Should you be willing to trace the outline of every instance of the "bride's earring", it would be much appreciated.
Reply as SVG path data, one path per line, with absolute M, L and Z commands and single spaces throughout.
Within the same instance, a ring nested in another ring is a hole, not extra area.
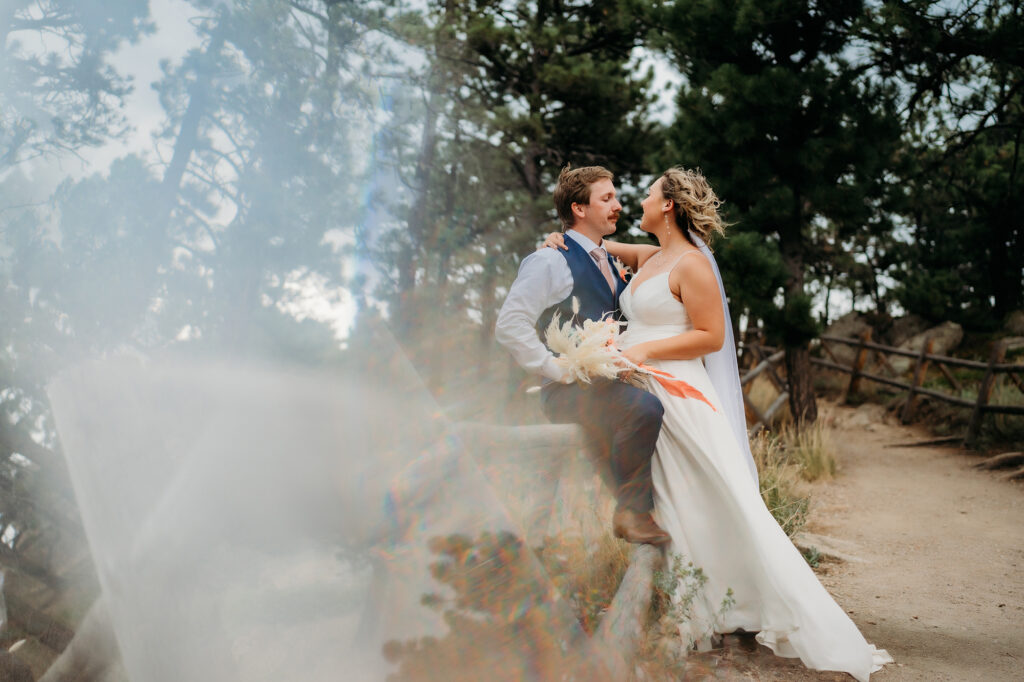
M 666 238 L 670 236 L 670 232 L 671 230 L 667 212 L 666 214 L 665 212 L 664 216 L 666 228 Z

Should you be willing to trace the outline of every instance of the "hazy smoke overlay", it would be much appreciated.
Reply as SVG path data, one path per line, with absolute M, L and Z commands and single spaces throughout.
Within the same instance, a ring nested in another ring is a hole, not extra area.
M 111 359 L 70 369 L 51 385 L 50 393 L 89 539 L 127 671 L 131 680 L 282 680 L 383 679 L 389 671 L 400 671 L 398 679 L 480 679 L 482 661 L 500 668 L 491 679 L 556 679 L 578 667 L 582 641 L 574 616 L 549 581 L 462 440 L 438 415 L 413 373 L 386 378 L 246 367 L 228 362 L 205 363 L 168 357 Z M 448 575 L 436 568 L 449 549 Z M 447 602 L 443 609 L 430 608 L 431 598 Z
M 594 679 L 602 675 L 569 603 L 543 568 L 536 548 L 578 522 L 563 506 L 559 481 L 574 447 L 522 446 L 514 432 L 494 433 L 451 423 L 431 397 L 448 376 L 474 369 L 480 334 L 501 301 L 466 294 L 480 309 L 430 321 L 429 347 L 409 361 L 387 329 L 405 293 L 396 246 L 407 247 L 403 214 L 413 200 L 401 183 L 409 150 L 416 150 L 425 110 L 414 79 L 376 80 L 379 72 L 415 74 L 415 54 L 387 39 L 376 14 L 391 3 L 186 1 L 82 3 L 16 1 L 0 13 L 4 33 L 0 173 L 0 310 L 10 322 L 0 350 L 12 385 L 0 393 L 10 423 L 67 461 L 73 492 L 128 680 L 139 682 L 298 680 L 515 680 Z M 157 30 L 155 41 L 185 40 L 135 88 L 155 90 L 161 110 L 140 113 L 125 76 L 124 45 L 143 56 L 151 20 L 182 11 L 171 38 Z M 62 165 L 80 151 L 101 159 L 125 125 L 152 130 L 152 145 L 82 172 Z M 469 413 L 492 415 L 507 386 L 446 397 Z M 345 347 L 338 341 L 339 306 L 356 319 Z M 493 263 L 482 291 L 496 291 Z M 451 281 L 464 288 L 473 266 Z

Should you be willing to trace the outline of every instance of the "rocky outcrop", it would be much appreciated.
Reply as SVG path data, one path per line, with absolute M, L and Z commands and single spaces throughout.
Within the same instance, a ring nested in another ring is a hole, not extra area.
M 900 349 L 919 352 L 929 337 L 933 340 L 932 353 L 938 355 L 947 355 L 960 344 L 963 338 L 963 328 L 955 322 L 948 321 L 926 330 L 913 336 L 898 346 Z M 894 356 L 890 359 L 892 366 L 900 373 L 909 371 L 914 365 L 914 358 Z
M 826 329 L 825 335 L 847 338 L 858 338 L 866 330 L 871 329 L 867 316 L 856 311 L 852 311 L 839 318 Z M 840 364 L 851 365 L 858 350 L 854 347 L 836 343 L 829 346 L 832 353 Z
M 894 346 L 899 346 L 915 336 L 923 332 L 928 329 L 928 322 L 923 318 L 917 315 L 910 314 L 903 317 L 894 319 L 891 326 L 886 335 L 886 344 Z
M 1011 334 L 1015 336 L 1024 336 L 1024 310 L 1017 310 L 1010 313 L 1007 317 L 1004 325 L 1004 329 Z

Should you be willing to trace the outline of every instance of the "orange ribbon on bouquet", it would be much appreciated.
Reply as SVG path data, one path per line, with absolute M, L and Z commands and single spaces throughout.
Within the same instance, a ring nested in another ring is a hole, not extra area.
M 676 378 L 668 373 L 658 370 L 648 365 L 640 364 L 639 368 L 647 372 L 664 387 L 667 392 L 678 397 L 685 398 L 694 398 L 705 402 L 712 410 L 717 412 L 716 409 L 701 392 L 686 382 Z

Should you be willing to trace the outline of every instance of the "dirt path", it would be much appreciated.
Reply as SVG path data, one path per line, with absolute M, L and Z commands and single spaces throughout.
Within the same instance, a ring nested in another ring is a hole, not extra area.
M 918 447 L 894 449 L 891 445 L 926 440 L 930 436 L 921 428 L 900 426 L 876 404 L 857 409 L 823 405 L 823 418 L 832 425 L 832 436 L 841 469 L 836 480 L 815 484 L 808 531 L 832 539 L 849 561 L 824 561 L 818 573 L 822 581 L 859 626 L 868 641 L 888 650 L 897 661 L 872 676 L 872 682 L 915 680 L 1024 680 L 1024 486 L 1000 480 L 997 474 L 971 469 L 977 458 L 953 448 Z M 713 678 L 744 680 L 851 680 L 847 675 L 811 672 L 762 651 L 753 652 L 734 641 L 721 652 L 721 663 L 713 661 Z
M 856 543 L 853 553 L 865 561 L 830 564 L 821 579 L 861 628 L 868 640 L 890 650 L 897 662 L 878 674 L 877 680 L 1024 680 L 1024 487 L 970 467 L 978 459 L 953 448 L 894 448 L 886 446 L 928 439 L 923 429 L 898 426 L 876 405 L 858 409 L 830 407 L 825 415 L 834 425 L 833 439 L 842 469 L 836 481 L 816 487 L 810 531 Z

